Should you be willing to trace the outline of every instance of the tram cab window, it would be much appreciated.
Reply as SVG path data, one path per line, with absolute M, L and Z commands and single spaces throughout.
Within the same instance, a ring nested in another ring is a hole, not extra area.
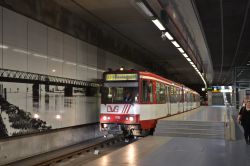
M 102 103 L 132 103 L 137 102 L 138 96 L 138 87 L 104 87 L 102 91 Z
M 142 96 L 141 98 L 142 102 L 153 102 L 153 86 L 152 81 L 146 80 L 142 80 L 142 89 L 141 87 L 142 91 Z

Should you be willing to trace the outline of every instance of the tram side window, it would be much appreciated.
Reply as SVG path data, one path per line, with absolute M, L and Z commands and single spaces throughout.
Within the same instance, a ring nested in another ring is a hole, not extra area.
M 166 100 L 168 102 L 170 102 L 169 94 L 170 90 L 171 89 L 167 86 L 165 86 L 165 90 Z
M 166 103 L 166 99 L 165 96 L 166 98 L 164 91 L 165 91 L 164 86 L 165 85 L 158 82 L 156 82 L 156 99 L 158 104 L 161 104 Z
M 142 82 L 142 102 L 153 102 L 153 88 L 152 81 L 144 80 Z
M 170 92 L 171 96 L 170 97 L 171 103 L 176 103 L 176 88 L 172 86 L 171 87 L 171 94 Z

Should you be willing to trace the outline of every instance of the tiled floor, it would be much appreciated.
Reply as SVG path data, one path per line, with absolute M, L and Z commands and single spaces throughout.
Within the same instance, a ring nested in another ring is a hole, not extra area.
M 102 157 L 89 163 L 82 163 L 82 165 L 93 166 L 97 165 L 100 166 L 120 166 L 126 165 L 133 166 L 137 165 L 146 166 L 182 166 L 237 166 L 235 165 L 244 166 L 250 166 L 250 146 L 245 144 L 244 140 L 242 139 L 234 141 L 229 141 L 221 139 L 185 138 L 187 137 L 175 137 L 149 136 Z M 201 108 L 173 117 L 171 117 L 167 120 L 179 119 L 177 120 L 206 121 L 224 121 L 226 111 L 226 107 L 199 107 Z

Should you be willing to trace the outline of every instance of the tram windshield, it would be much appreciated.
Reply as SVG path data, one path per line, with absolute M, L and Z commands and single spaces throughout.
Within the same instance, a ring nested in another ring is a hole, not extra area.
M 102 102 L 103 104 L 110 103 L 132 103 L 137 102 L 138 98 L 138 86 L 131 85 L 131 86 L 128 84 L 124 85 L 120 84 L 115 85 L 115 84 L 112 85 L 108 84 L 104 84 L 104 87 L 102 91 Z

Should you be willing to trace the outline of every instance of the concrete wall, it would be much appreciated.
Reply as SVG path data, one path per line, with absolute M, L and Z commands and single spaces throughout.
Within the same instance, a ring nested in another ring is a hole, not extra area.
M 99 126 L 100 125 L 96 124 L 94 125 L 90 125 L 82 127 L 65 129 L 56 131 L 50 133 L 46 133 L 37 135 L 33 135 L 20 138 L 14 138 L 7 140 L 0 140 L 0 165 L 2 165 L 19 160 L 25 158 L 43 153 L 71 145 L 87 140 L 102 136 L 102 135 L 99 130 Z

